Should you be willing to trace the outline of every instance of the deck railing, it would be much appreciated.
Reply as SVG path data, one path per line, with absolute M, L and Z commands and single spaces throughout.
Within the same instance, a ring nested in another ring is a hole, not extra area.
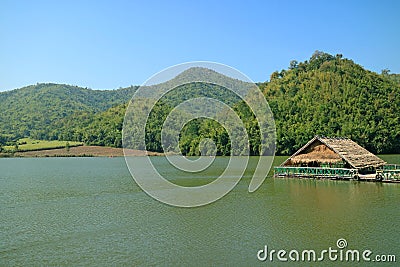
M 378 171 L 382 173 L 381 174 L 384 180 L 400 180 L 400 165 L 392 164 L 385 164 L 387 165 L 383 165 Z
M 335 168 L 313 167 L 287 167 L 281 166 L 279 167 L 274 167 L 274 176 L 279 177 L 289 176 L 298 177 L 305 177 L 328 178 L 334 178 L 347 179 L 354 178 L 357 173 L 357 169 L 339 168 Z
M 384 170 L 400 170 L 400 165 L 394 164 L 386 164 L 382 166 L 381 169 Z
M 278 167 L 274 167 L 274 177 L 300 177 L 323 178 L 350 179 L 359 178 L 358 172 L 356 169 L 340 168 L 311 167 L 290 167 L 280 166 Z M 400 181 L 400 165 L 389 164 L 391 165 L 385 165 L 378 169 L 377 168 L 377 172 L 376 179 L 381 179 L 384 181 Z M 371 177 L 367 179 L 372 179 Z

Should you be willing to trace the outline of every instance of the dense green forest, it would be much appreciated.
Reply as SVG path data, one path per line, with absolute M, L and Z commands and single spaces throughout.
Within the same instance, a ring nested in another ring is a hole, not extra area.
M 291 154 L 303 145 L 316 134 L 328 136 L 340 136 L 349 137 L 374 153 L 400 153 L 400 74 L 391 74 L 386 69 L 380 74 L 366 70 L 361 66 L 339 55 L 334 56 L 316 50 L 309 60 L 303 62 L 291 61 L 287 69 L 271 73 L 269 81 L 258 84 L 267 99 L 275 118 L 277 139 L 276 150 L 277 154 Z M 100 91 L 65 85 L 51 84 L 39 84 L 15 90 L 0 93 L 0 146 L 23 137 L 46 140 L 66 140 L 83 142 L 87 144 L 122 147 L 122 125 L 127 104 L 137 87 Z M 148 150 L 161 151 L 160 132 L 162 123 L 172 108 L 186 99 L 197 96 L 207 96 L 222 100 L 227 103 L 239 114 L 249 134 L 252 154 L 256 154 L 259 149 L 259 130 L 254 116 L 248 107 L 235 96 L 215 86 L 191 84 L 164 97 L 153 110 L 147 125 L 146 141 Z M 180 135 L 180 147 L 186 155 L 196 155 L 201 138 L 205 137 L 213 139 L 217 146 L 217 155 L 229 155 L 230 144 L 227 132 L 215 121 L 202 118 L 188 123 L 183 129 Z
M 60 127 L 59 121 L 62 120 L 65 122 L 78 124 L 80 120 L 84 118 L 92 120 L 94 115 L 104 111 L 116 105 L 128 102 L 137 87 L 132 87 L 115 90 L 93 90 L 74 86 L 58 84 L 50 84 L 39 84 L 0 93 L 0 143 L 3 143 L 25 137 L 30 137 L 34 139 L 41 139 L 54 140 L 60 137 L 52 135 L 53 131 Z M 64 125 L 61 127 L 67 127 L 70 125 Z
M 349 137 L 372 152 L 377 153 L 400 153 L 400 83 L 396 81 L 395 76 L 389 76 L 384 73 L 380 75 L 365 69 L 351 60 L 343 59 L 341 55 L 333 56 L 322 52 L 316 51 L 309 60 L 301 63 L 291 62 L 288 70 L 283 70 L 272 74 L 269 82 L 260 85 L 273 111 L 277 127 L 277 152 L 283 154 L 291 154 L 314 135 L 337 136 Z

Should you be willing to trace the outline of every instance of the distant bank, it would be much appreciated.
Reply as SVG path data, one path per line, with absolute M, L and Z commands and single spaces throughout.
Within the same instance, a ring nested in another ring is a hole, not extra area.
M 20 152 L 15 152 L 13 157 L 119 157 L 124 156 L 123 149 L 121 148 L 106 147 L 100 146 L 78 146 L 76 147 L 72 147 L 68 149 L 62 148 L 55 149 L 39 150 Z M 146 155 L 146 151 L 140 150 L 131 150 L 127 150 L 129 156 L 142 156 Z M 163 155 L 162 153 L 152 152 L 148 152 L 147 151 L 148 155 L 155 156 Z

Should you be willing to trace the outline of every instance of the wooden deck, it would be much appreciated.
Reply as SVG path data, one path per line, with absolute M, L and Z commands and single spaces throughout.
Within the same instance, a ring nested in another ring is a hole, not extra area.
M 389 164 L 391 165 L 385 165 L 378 169 L 377 169 L 376 173 L 361 175 L 363 174 L 359 174 L 357 169 L 341 168 L 312 167 L 286 167 L 284 166 L 274 167 L 274 177 L 304 178 L 325 179 L 357 180 L 362 181 L 376 181 L 390 183 L 400 183 L 400 165 Z

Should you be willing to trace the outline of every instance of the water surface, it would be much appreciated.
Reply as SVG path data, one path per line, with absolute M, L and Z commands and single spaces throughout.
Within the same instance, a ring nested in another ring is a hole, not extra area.
M 255 193 L 247 193 L 250 172 L 227 196 L 212 204 L 197 208 L 176 208 L 155 201 L 140 190 L 131 177 L 122 158 L 13 158 L 0 160 L 0 265 L 162 265 L 176 266 L 187 265 L 237 265 L 246 266 L 267 264 L 257 260 L 256 253 L 266 245 L 273 249 L 311 249 L 320 250 L 335 247 L 337 239 L 346 238 L 349 248 L 369 249 L 377 253 L 397 254 L 397 260 L 400 261 L 400 234 L 398 230 L 400 218 L 400 185 L 362 182 L 300 179 L 274 179 L 269 177 Z M 168 169 L 164 169 L 177 184 L 190 185 L 212 181 L 212 170 L 207 177 L 189 177 Z M 400 155 L 382 157 L 390 163 L 400 163 Z M 225 163 L 227 158 L 217 158 L 215 174 Z M 154 158 L 162 167 L 165 158 Z M 285 158 L 277 158 L 277 162 L 282 162 Z

